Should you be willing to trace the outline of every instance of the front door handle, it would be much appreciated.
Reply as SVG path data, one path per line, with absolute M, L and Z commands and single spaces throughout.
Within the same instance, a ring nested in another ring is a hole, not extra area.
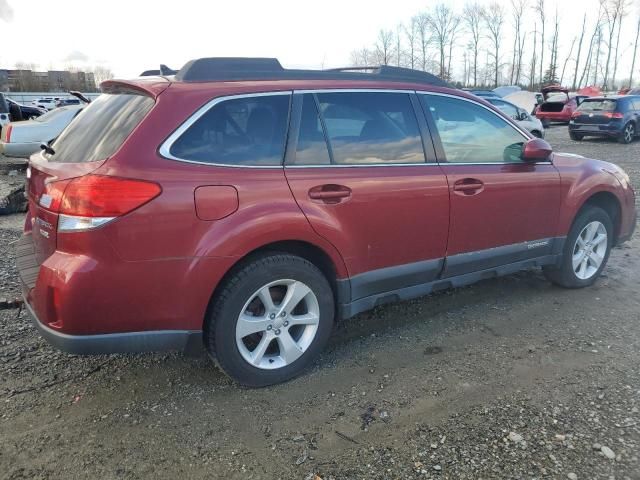
M 324 185 L 316 186 L 310 189 L 308 193 L 311 199 L 322 203 L 333 204 L 339 203 L 347 199 L 351 196 L 351 188 L 342 185 L 330 184 L 326 184 Z
M 478 179 L 472 178 L 465 178 L 455 182 L 453 188 L 455 194 L 466 196 L 475 195 L 482 192 L 484 189 L 484 183 Z

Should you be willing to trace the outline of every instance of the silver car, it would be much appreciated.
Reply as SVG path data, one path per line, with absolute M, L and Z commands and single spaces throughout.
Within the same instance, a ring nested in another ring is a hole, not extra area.
M 73 119 L 83 109 L 86 104 L 61 107 L 50 111 L 35 119 L 26 121 L 12 122 L 2 128 L 0 139 L 0 152 L 6 156 L 19 157 L 28 157 L 33 153 L 39 151 L 41 143 L 47 143 L 56 138 Z
M 522 128 L 527 130 L 533 135 L 540 138 L 544 138 L 545 132 L 543 125 L 539 119 L 531 115 L 525 110 L 511 103 L 501 99 L 493 98 L 485 98 L 483 99 L 495 106 L 518 123 Z

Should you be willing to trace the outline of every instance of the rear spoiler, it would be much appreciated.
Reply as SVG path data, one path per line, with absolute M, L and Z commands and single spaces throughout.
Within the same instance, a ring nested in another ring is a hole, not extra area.
M 163 77 L 152 76 L 154 77 L 146 77 L 130 80 L 118 80 L 114 79 L 105 81 L 100 84 L 100 88 L 103 93 L 116 94 L 130 93 L 146 95 L 156 99 L 171 83 Z

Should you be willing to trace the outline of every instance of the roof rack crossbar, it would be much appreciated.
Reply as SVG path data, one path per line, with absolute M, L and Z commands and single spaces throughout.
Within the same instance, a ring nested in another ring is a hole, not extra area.
M 363 66 L 336 68 L 320 70 L 285 69 L 276 58 L 213 57 L 196 59 L 190 61 L 181 68 L 175 75 L 176 81 L 189 82 L 222 81 L 281 80 L 386 80 L 399 82 L 429 84 L 433 86 L 450 87 L 448 83 L 430 73 L 406 68 L 387 66 Z

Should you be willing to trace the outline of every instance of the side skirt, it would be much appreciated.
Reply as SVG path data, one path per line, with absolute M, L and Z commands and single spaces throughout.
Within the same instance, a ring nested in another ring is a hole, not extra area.
M 346 319 L 381 305 L 413 299 L 441 290 L 460 287 L 472 284 L 482 280 L 494 278 L 515 273 L 528 268 L 559 264 L 562 254 L 550 254 L 534 258 L 519 261 L 474 272 L 436 280 L 369 296 L 347 303 L 340 304 L 337 309 L 341 319 Z

